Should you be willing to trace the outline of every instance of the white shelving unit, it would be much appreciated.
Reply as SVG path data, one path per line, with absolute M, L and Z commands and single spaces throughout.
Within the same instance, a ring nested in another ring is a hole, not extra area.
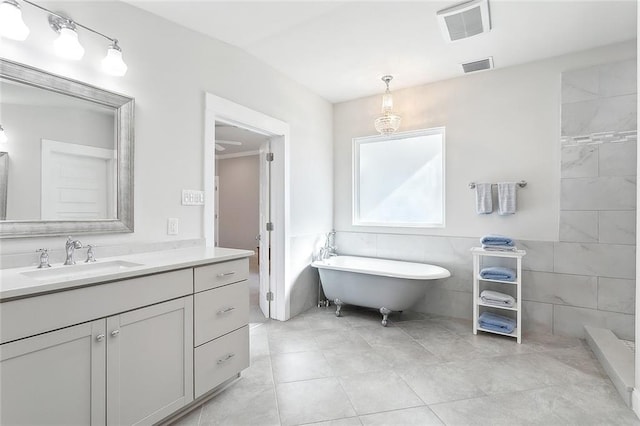
M 506 251 L 490 250 L 475 247 L 471 249 L 473 257 L 473 333 L 477 334 L 478 330 L 491 333 L 509 336 L 517 339 L 517 343 L 521 343 L 521 333 L 522 329 L 521 316 L 522 311 L 521 307 L 522 263 L 522 258 L 527 252 L 523 250 Z M 482 328 L 478 324 L 481 307 L 487 307 L 498 310 L 512 311 L 516 311 L 516 327 L 512 333 L 503 333 Z M 480 278 L 480 272 L 484 264 L 484 257 L 501 258 L 510 258 L 515 260 L 515 265 L 516 277 L 515 281 L 509 281 Z M 480 294 L 486 282 L 497 283 L 504 285 L 516 287 L 515 306 L 511 307 L 483 303 Z

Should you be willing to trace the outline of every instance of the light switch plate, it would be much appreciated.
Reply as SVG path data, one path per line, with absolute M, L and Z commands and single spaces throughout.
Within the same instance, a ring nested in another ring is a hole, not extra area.
M 167 234 L 170 235 L 178 235 L 179 229 L 179 219 L 177 218 L 168 218 L 167 223 Z
M 204 191 L 194 190 L 182 190 L 182 196 L 181 200 L 183 205 L 204 205 Z

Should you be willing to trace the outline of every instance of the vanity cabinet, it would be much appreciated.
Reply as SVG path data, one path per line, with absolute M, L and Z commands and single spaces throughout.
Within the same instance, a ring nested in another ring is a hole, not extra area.
M 10 425 L 27 424 L 130 425 L 155 423 L 193 400 L 192 349 L 192 295 L 182 298 L 1 345 L 0 372 L 2 391 L 2 406 L 0 423 Z
M 194 380 L 195 398 L 202 396 L 215 387 L 230 379 L 249 366 L 249 295 L 248 280 L 249 273 L 248 258 L 195 268 L 194 275 L 194 286 L 195 290 L 194 301 Z

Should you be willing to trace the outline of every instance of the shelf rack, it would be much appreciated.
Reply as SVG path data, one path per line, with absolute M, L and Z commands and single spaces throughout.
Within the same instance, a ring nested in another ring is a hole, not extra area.
M 522 337 L 522 307 L 521 298 L 522 292 L 521 288 L 522 284 L 522 258 L 527 252 L 523 250 L 504 251 L 498 250 L 489 250 L 478 247 L 471 248 L 473 259 L 473 330 L 474 336 L 479 331 L 491 333 L 513 337 L 517 339 L 517 343 L 521 343 Z M 477 325 L 481 307 L 516 312 L 516 327 L 512 333 L 504 333 L 492 330 L 485 329 Z M 510 258 L 515 260 L 516 265 L 516 279 L 512 281 L 489 279 L 485 279 L 480 276 L 480 271 L 485 257 L 502 258 Z M 483 282 L 492 282 L 516 287 L 516 303 L 514 307 L 502 306 L 484 303 L 480 297 L 481 288 Z

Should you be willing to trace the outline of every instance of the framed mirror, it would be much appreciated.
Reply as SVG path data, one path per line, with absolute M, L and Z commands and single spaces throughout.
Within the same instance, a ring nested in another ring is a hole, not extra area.
M 134 99 L 80 82 L 0 58 L 0 121 L 8 140 L 2 148 L 3 154 L 0 178 L 0 205 L 4 211 L 0 224 L 0 238 L 8 238 L 101 233 L 134 232 L 133 180 L 134 128 Z

